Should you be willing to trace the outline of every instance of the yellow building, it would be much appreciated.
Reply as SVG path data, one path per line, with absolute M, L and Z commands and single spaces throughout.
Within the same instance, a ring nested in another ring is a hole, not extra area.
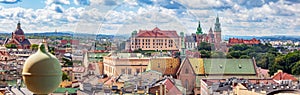
M 142 72 L 146 71 L 146 68 L 149 63 L 150 59 L 151 58 L 143 57 L 143 55 L 139 53 L 116 53 L 118 54 L 113 54 L 105 57 L 103 58 L 104 68 L 104 74 L 107 74 L 109 76 L 119 76 L 121 74 L 127 74 L 131 75 L 138 74 Z

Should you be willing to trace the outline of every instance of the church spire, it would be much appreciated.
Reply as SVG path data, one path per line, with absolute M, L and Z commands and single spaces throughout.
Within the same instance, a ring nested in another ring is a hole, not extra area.
M 197 29 L 196 33 L 197 35 L 202 34 L 203 34 L 200 21 L 199 20 Z
M 214 31 L 217 32 L 221 32 L 221 26 L 220 28 L 221 25 L 219 21 L 219 17 L 217 16 L 215 24 L 215 28 Z
M 209 32 L 210 33 L 212 34 L 213 32 L 212 27 L 210 27 Z
M 18 22 L 17 27 L 17 29 L 21 29 L 21 25 L 19 20 Z

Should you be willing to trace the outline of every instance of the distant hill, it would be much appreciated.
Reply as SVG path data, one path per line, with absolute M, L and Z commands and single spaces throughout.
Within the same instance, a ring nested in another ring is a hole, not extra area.
M 235 38 L 250 39 L 255 38 L 260 40 L 261 39 L 273 41 L 276 40 L 289 40 L 296 41 L 300 41 L 300 36 L 296 36 L 284 35 L 280 35 L 266 36 L 238 36 L 230 35 L 221 36 L 223 37 L 223 40 L 228 40 L 230 38 Z

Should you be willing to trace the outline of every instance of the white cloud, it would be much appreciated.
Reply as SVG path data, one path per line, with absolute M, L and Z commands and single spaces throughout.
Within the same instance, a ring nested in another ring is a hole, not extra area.
M 128 5 L 134 6 L 138 5 L 137 1 L 135 0 L 124 0 L 124 2 L 130 4 Z
M 14 4 L 22 1 L 20 0 L 0 0 L 0 3 L 9 4 Z
M 57 29 L 60 31 L 72 31 L 94 33 L 127 34 L 134 30 L 145 29 L 152 29 L 156 26 L 162 29 L 182 31 L 189 33 L 194 33 L 197 27 L 198 21 L 200 20 L 204 32 L 207 32 L 210 27 L 214 28 L 215 17 L 219 13 L 222 30 L 224 35 L 258 35 L 281 34 L 299 34 L 300 20 L 300 16 L 299 3 L 288 3 L 285 1 L 273 2 L 269 2 L 257 7 L 248 7 L 241 4 L 249 1 L 243 1 L 239 2 L 234 0 L 176 0 L 188 8 L 187 9 L 183 8 L 174 9 L 159 5 L 140 4 L 135 0 L 127 0 L 123 1 L 117 0 L 110 2 L 106 0 L 90 0 L 90 6 L 81 7 L 75 6 L 77 7 L 64 6 L 71 3 L 67 0 L 48 0 L 45 8 L 41 9 L 9 8 L 0 8 L 0 30 L 11 31 L 15 30 L 15 25 L 18 20 L 22 21 L 22 26 L 24 26 L 25 32 L 50 31 Z M 73 0 L 78 5 L 80 5 L 80 1 L 84 0 Z M 154 2 L 162 2 L 165 0 L 156 0 Z M 176 1 L 167 1 L 176 4 Z M 53 3 L 57 1 L 62 3 Z
M 88 0 L 73 0 L 75 5 L 90 5 L 90 1 Z
M 48 5 L 55 4 L 65 5 L 69 5 L 70 3 L 70 1 L 68 0 L 47 0 L 44 2 Z
M 46 9 L 50 9 L 51 10 L 59 13 L 63 13 L 64 12 L 64 8 L 60 5 L 56 4 L 50 4 L 52 5 L 46 6 Z
M 225 5 L 224 2 L 223 2 L 219 0 L 177 0 L 178 2 L 184 5 L 185 5 L 186 8 L 193 9 L 200 9 L 198 8 L 205 9 L 212 9 L 214 7 L 220 7 Z

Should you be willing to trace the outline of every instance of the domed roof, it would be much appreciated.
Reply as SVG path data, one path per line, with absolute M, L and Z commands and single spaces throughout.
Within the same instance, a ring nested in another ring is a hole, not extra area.
M 21 30 L 21 26 L 20 22 L 18 22 L 17 27 L 17 28 L 13 33 L 17 35 L 24 35 L 24 33 L 22 29 Z

